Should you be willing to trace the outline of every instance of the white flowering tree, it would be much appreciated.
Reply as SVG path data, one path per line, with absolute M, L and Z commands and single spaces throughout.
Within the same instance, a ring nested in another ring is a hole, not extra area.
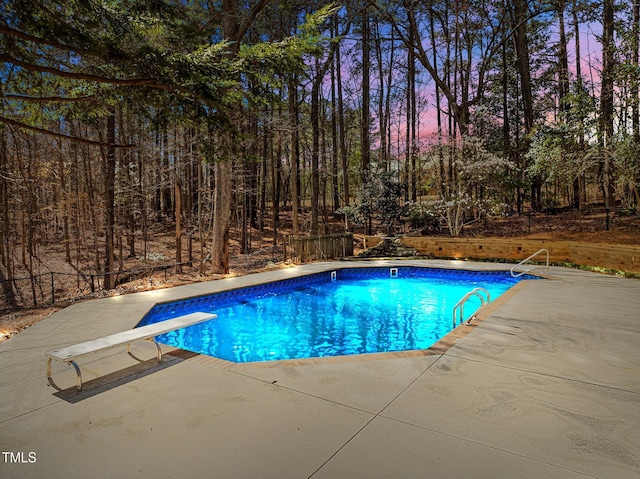
M 426 152 L 425 161 L 432 175 L 431 191 L 435 190 L 435 199 L 429 202 L 428 208 L 439 215 L 446 224 L 451 236 L 460 236 L 464 226 L 475 221 L 484 214 L 491 203 L 496 201 L 507 170 L 515 168 L 509 161 L 496 155 L 485 148 L 483 140 L 472 136 L 465 136 L 460 140 L 435 145 Z

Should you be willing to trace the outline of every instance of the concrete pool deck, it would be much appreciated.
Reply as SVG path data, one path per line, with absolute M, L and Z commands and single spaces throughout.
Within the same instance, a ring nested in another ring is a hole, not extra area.
M 167 348 L 164 363 L 138 362 L 119 349 L 81 361 L 86 391 L 75 393 L 75 372 L 63 363 L 54 364 L 53 377 L 62 392 L 46 384 L 45 351 L 131 328 L 155 303 L 324 270 L 328 264 L 318 263 L 290 269 L 84 302 L 65 308 L 0 345 L 0 477 L 25 479 L 50 477 L 91 478 L 358 478 L 635 478 L 640 477 L 640 281 L 563 268 L 551 267 L 548 281 L 529 281 L 443 354 L 354 361 L 331 360 L 315 364 L 275 363 L 267 366 L 236 364 Z M 503 264 L 434 261 L 367 262 L 366 266 L 403 265 L 475 269 L 509 269 Z M 154 357 L 154 347 L 142 344 L 133 347 L 133 354 L 145 359 Z M 352 267 L 352 263 L 338 263 L 336 267 Z

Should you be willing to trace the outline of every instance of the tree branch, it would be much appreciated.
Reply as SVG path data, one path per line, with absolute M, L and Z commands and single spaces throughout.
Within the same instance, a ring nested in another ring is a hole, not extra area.
M 128 79 L 108 78 L 87 73 L 78 73 L 62 70 L 48 66 L 32 64 L 9 56 L 5 54 L 0 53 L 0 61 L 12 64 L 18 66 L 27 70 L 36 72 L 47 73 L 64 78 L 116 85 L 127 86 L 144 86 L 173 91 L 173 87 L 161 84 L 151 78 L 140 78 Z
M 37 132 L 47 135 L 65 139 L 71 141 L 95 146 L 125 149 L 137 148 L 137 145 L 133 144 L 124 145 L 108 143 L 85 139 L 85 138 L 71 136 L 37 127 L 13 120 L 0 116 L 0 122 L 14 126 L 19 128 Z
M 240 26 L 236 35 L 236 38 L 232 39 L 237 42 L 238 42 L 242 39 L 253 22 L 257 16 L 271 0 L 260 0 L 258 4 L 254 5 L 251 9 L 248 15 L 244 20 Z
M 18 94 L 1 94 L 0 96 L 8 99 L 24 101 L 41 103 L 54 102 L 76 102 L 87 101 L 95 98 L 94 95 L 78 97 L 35 97 L 26 95 Z
M 0 24 L 0 33 L 24 40 L 42 45 L 46 45 L 56 49 L 79 53 L 89 56 L 89 52 L 70 46 L 25 33 Z

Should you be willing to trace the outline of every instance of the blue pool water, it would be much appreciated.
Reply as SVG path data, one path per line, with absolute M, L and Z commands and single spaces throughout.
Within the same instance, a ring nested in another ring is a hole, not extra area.
M 236 362 L 250 362 L 423 349 L 428 348 L 452 330 L 452 314 L 455 304 L 470 290 L 479 286 L 488 289 L 493 300 L 521 279 L 533 279 L 530 275 L 513 279 L 508 272 L 477 272 L 411 267 L 398 268 L 397 277 L 390 277 L 390 268 L 351 268 L 336 270 L 334 281 L 330 272 L 316 274 L 155 306 L 138 325 L 150 324 L 196 311 L 212 312 L 218 315 L 217 319 L 159 336 L 157 341 L 183 349 Z M 466 317 L 480 305 L 474 297 L 465 307 Z

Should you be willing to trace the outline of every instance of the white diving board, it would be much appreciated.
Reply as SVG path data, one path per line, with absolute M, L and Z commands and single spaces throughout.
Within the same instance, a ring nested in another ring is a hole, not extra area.
M 53 384 L 51 377 L 51 363 L 53 358 L 67 363 L 75 368 L 77 375 L 77 390 L 82 391 L 82 379 L 81 372 L 76 360 L 82 357 L 98 352 L 126 345 L 129 353 L 131 343 L 138 341 L 145 340 L 153 342 L 157 349 L 157 357 L 159 364 L 162 360 L 162 351 L 160 346 L 155 340 L 155 336 L 213 319 L 218 315 L 201 312 L 195 312 L 172 319 L 113 334 L 92 340 L 50 351 L 46 353 L 47 361 L 47 376 L 49 383 Z

